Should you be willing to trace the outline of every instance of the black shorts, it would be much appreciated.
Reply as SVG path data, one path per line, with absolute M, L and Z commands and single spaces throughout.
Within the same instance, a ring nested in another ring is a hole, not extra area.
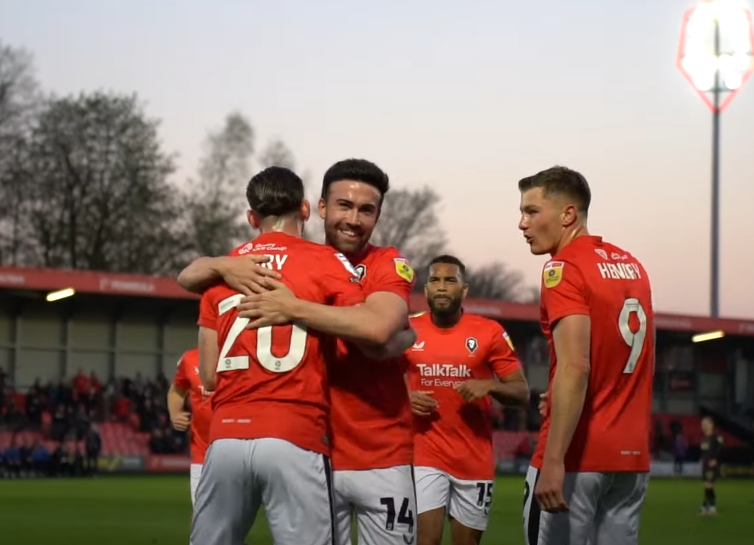
M 704 481 L 707 482 L 713 483 L 719 478 L 720 474 L 720 469 L 718 464 L 713 467 L 703 464 L 702 471 L 702 476 Z

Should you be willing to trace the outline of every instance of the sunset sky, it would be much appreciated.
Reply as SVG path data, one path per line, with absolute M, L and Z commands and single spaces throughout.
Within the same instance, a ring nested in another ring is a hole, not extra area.
M 331 163 L 350 156 L 372 159 L 388 172 L 395 187 L 431 185 L 443 196 L 442 219 L 454 251 L 472 265 L 499 259 L 522 271 L 530 284 L 537 285 L 544 258 L 531 256 L 518 230 L 518 179 L 558 163 L 582 171 L 594 191 L 590 229 L 639 256 L 652 276 L 657 310 L 704 315 L 708 313 L 711 113 L 674 66 L 683 12 L 695 4 L 686 0 L 521 1 L 497 0 L 385 0 L 376 3 L 339 0 L 95 1 L 0 1 L 0 40 L 33 51 L 40 81 L 46 89 L 62 94 L 101 89 L 140 94 L 149 115 L 161 118 L 165 149 L 179 153 L 178 182 L 194 173 L 205 134 L 234 109 L 249 115 L 262 143 L 272 136 L 281 136 L 295 153 L 301 169 L 317 180 Z M 722 118 L 722 316 L 754 318 L 754 262 L 751 231 L 754 218 L 754 83 L 748 83 Z

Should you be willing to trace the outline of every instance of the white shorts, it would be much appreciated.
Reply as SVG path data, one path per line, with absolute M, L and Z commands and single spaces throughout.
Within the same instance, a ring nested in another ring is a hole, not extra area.
M 542 512 L 533 494 L 539 474 L 539 469 L 528 467 L 524 495 L 524 531 L 527 545 L 637 545 L 641 509 L 645 498 L 649 479 L 649 473 L 621 472 L 605 473 L 583 472 L 565 473 L 564 497 L 569 507 L 569 512 L 555 514 Z
M 417 508 L 419 514 L 439 508 L 445 508 L 449 516 L 468 528 L 483 531 L 487 529 L 492 502 L 493 480 L 461 480 L 439 469 L 423 466 L 416 466 L 415 473 L 417 500 Z
M 199 464 L 192 463 L 190 466 L 190 490 L 192 506 L 193 508 L 196 504 L 196 493 L 203 465 Z
M 272 541 L 277 545 L 333 545 L 332 477 L 329 459 L 321 454 L 302 449 L 286 441 L 272 438 L 251 440 L 223 439 L 214 441 L 209 447 L 198 486 L 190 540 L 190 545 L 242 545 L 247 537 L 260 507 L 264 506 Z
M 334 472 L 336 542 L 340 545 L 351 545 L 351 527 L 352 513 L 356 514 L 358 541 L 359 545 L 403 545 L 415 543 L 416 521 L 416 498 L 414 484 L 413 468 L 410 464 L 381 469 L 357 471 L 345 470 Z

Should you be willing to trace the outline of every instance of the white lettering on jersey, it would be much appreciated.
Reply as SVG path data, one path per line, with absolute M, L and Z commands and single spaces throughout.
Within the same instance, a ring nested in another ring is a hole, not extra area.
M 641 279 L 641 271 L 639 265 L 635 263 L 597 263 L 598 269 L 603 279 L 612 279 L 635 280 Z
M 428 364 L 421 363 L 417 365 L 421 378 L 421 383 L 423 387 L 447 387 L 451 388 L 459 384 L 472 377 L 471 370 L 468 366 L 436 363 Z
M 263 267 L 276 270 L 281 270 L 283 266 L 287 260 L 288 256 L 287 254 L 265 254 L 265 257 L 267 257 L 271 260 L 267 263 L 259 264 Z

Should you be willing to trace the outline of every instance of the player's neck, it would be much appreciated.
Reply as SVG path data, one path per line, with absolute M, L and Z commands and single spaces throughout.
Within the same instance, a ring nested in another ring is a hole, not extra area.
M 585 236 L 590 236 L 586 224 L 579 224 L 565 230 L 555 250 L 551 255 L 552 256 L 558 255 L 565 247 L 578 237 Z
M 459 309 L 457 312 L 449 315 L 443 315 L 432 313 L 431 316 L 432 321 L 435 326 L 441 328 L 450 328 L 455 326 L 460 320 L 462 316 L 462 310 Z
M 302 222 L 297 218 L 280 216 L 282 217 L 273 217 L 267 218 L 260 223 L 260 234 L 280 233 L 300 238 L 302 236 L 303 226 Z

